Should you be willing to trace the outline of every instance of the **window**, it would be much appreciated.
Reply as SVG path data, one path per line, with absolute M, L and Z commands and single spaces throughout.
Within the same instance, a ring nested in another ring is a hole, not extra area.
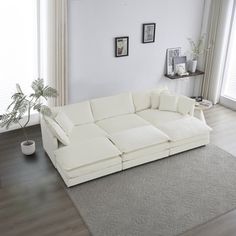
M 230 36 L 228 49 L 226 63 L 224 75 L 224 78 L 222 90 L 222 94 L 221 95 L 225 98 L 220 100 L 225 101 L 225 99 L 231 100 L 236 102 L 236 15 L 234 10 L 234 13 L 232 21 L 232 26 Z
M 37 0 L 7 0 L 3 1 L 0 1 L 0 25 L 1 33 L 0 56 L 0 115 L 5 111 L 11 100 L 11 96 L 15 91 L 15 84 L 18 83 L 21 85 L 23 91 L 30 92 L 30 86 L 32 81 L 38 77 L 38 37 L 37 30 L 38 32 L 37 19 Z

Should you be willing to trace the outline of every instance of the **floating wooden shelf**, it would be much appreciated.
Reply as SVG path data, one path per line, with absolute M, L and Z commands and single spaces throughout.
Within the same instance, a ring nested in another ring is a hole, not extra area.
M 166 77 L 170 79 L 179 79 L 187 77 L 197 76 L 202 75 L 205 73 L 203 72 L 198 70 L 197 69 L 195 73 L 193 73 L 189 72 L 189 75 L 186 75 L 180 76 L 176 74 L 177 75 L 169 75 L 165 74 L 165 78 Z

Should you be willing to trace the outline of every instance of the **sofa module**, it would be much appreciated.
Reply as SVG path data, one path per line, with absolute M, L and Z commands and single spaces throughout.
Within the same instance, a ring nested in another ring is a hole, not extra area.
M 61 148 L 55 151 L 56 167 L 61 175 L 67 186 L 71 186 L 77 184 L 112 173 L 122 170 L 121 152 L 112 144 L 110 140 L 105 137 L 99 137 L 95 138 Z
M 41 122 L 43 145 L 46 152 L 68 187 L 116 172 L 159 159 L 187 150 L 205 145 L 209 143 L 209 134 L 211 129 L 202 121 L 193 117 L 195 101 L 186 97 L 171 94 L 167 88 L 161 88 L 146 91 L 120 94 L 113 96 L 100 98 L 61 107 L 52 108 L 53 113 L 52 117 L 42 117 Z

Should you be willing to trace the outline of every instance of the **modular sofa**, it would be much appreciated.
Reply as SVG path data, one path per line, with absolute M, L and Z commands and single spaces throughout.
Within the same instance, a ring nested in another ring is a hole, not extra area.
M 116 172 L 159 159 L 181 152 L 201 146 L 205 145 L 209 143 L 209 135 L 211 128 L 201 120 L 194 117 L 194 100 L 183 96 L 177 96 L 170 93 L 167 88 L 161 88 L 139 92 L 118 94 L 114 96 L 104 97 L 65 106 L 52 108 L 52 117 L 41 117 L 41 128 L 42 132 L 43 146 L 53 164 L 60 174 L 68 187 Z

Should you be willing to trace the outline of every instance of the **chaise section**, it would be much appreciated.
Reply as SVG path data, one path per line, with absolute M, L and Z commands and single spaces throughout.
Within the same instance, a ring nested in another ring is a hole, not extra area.
M 110 134 L 134 128 L 143 126 L 150 125 L 150 123 L 140 117 L 135 114 L 126 114 L 128 115 L 124 115 L 110 118 L 99 121 L 96 124 L 108 133 Z
M 179 113 L 170 111 L 162 111 L 155 109 L 148 109 L 137 113 L 137 115 L 141 117 L 145 120 L 149 122 L 155 126 L 157 127 L 159 125 L 163 123 L 164 123 L 177 120 L 182 119 L 184 116 Z
M 165 157 L 169 155 L 169 145 L 168 140 L 169 140 L 168 136 L 161 131 L 151 125 L 147 126 L 139 127 L 130 129 L 109 135 L 111 140 L 117 147 L 122 153 L 122 159 L 123 169 L 125 169 L 138 165 L 155 160 Z
M 171 141 L 170 146 L 170 155 L 194 148 L 196 147 L 205 145 L 209 143 L 209 133 L 212 129 L 203 122 L 194 117 L 188 117 L 188 116 L 181 119 L 173 121 L 167 123 L 163 123 L 157 126 L 158 128 L 168 135 Z
M 122 164 L 120 155 L 121 153 L 111 142 L 110 140 L 104 137 L 100 137 L 92 139 L 83 142 L 79 142 L 59 149 L 55 151 L 56 167 L 60 173 L 67 186 L 71 186 L 77 184 L 96 178 L 116 172 L 122 170 Z

